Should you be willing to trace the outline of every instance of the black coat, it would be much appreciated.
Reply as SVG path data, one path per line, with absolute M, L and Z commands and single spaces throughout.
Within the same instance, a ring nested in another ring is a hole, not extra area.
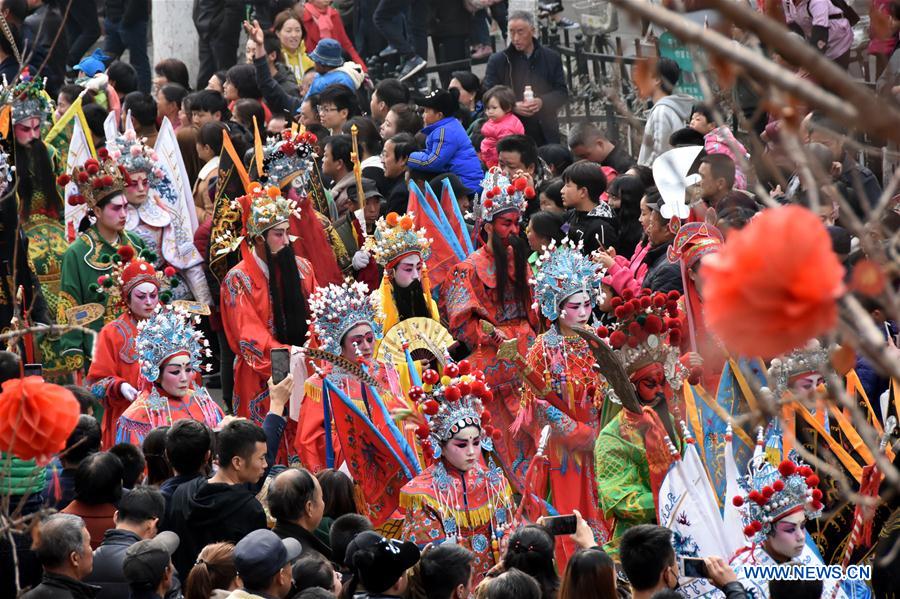
M 667 255 L 667 250 L 671 246 L 670 242 L 649 249 L 643 261 L 648 267 L 648 271 L 643 282 L 643 287 L 648 288 L 655 292 L 667 292 L 673 290 L 683 293 L 683 286 L 679 264 L 669 262 Z
M 50 573 L 45 573 L 40 584 L 36 587 L 22 596 L 22 599 L 93 599 L 96 595 L 99 588 L 66 576 Z
M 541 99 L 543 103 L 541 110 L 534 116 L 526 117 L 519 116 L 525 129 L 525 134 L 533 138 L 538 146 L 550 143 L 559 143 L 560 139 L 558 112 L 568 99 L 568 91 L 560 55 L 552 49 L 544 47 L 535 38 L 533 51 L 530 57 L 510 46 L 504 50 L 493 54 L 489 59 L 482 87 L 487 90 L 496 85 L 505 85 L 512 88 L 518 101 L 523 100 L 525 86 L 530 85 L 535 97 Z
M 333 561 L 332 552 L 329 546 L 316 537 L 315 534 L 294 523 L 277 521 L 275 526 L 272 530 L 282 539 L 293 538 L 297 540 L 301 545 L 302 550 L 301 555 L 308 555 L 314 553 L 318 553 L 324 557 L 327 561 Z
M 67 65 L 68 43 L 63 27 L 62 15 L 58 9 L 47 4 L 43 4 L 24 20 L 26 38 L 32 41 L 33 47 L 28 64 L 31 68 L 32 76 L 41 76 L 46 78 L 46 90 L 51 97 L 57 97 L 60 88 L 64 83 Z M 49 55 L 49 59 L 38 74 L 38 70 Z
M 583 253 L 587 255 L 601 247 L 605 249 L 616 244 L 618 240 L 614 217 L 607 215 L 601 215 L 602 208 L 611 211 L 606 204 L 599 206 L 590 212 L 571 210 L 566 213 L 567 234 L 569 238 L 576 242 L 583 241 Z
M 430 0 L 430 16 L 427 29 L 429 35 L 435 38 L 450 37 L 469 37 L 472 32 L 472 15 L 465 7 L 463 0 Z

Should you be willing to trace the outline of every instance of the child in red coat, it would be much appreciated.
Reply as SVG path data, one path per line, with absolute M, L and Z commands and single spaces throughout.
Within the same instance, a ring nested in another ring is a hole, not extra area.
M 510 87 L 498 85 L 487 91 L 483 99 L 486 115 L 488 119 L 482 126 L 481 133 L 483 137 L 480 147 L 480 156 L 485 165 L 489 168 L 498 165 L 498 158 L 497 145 L 500 140 L 511 135 L 524 135 L 524 126 L 519 118 L 512 112 L 515 105 L 515 94 Z
M 339 14 L 331 5 L 332 0 L 310 0 L 305 3 L 302 18 L 302 23 L 305 34 L 305 48 L 315 48 L 320 40 L 324 38 L 329 38 L 337 40 L 342 48 L 350 57 L 352 61 L 358 64 L 366 71 L 366 65 L 355 49 L 346 32 Z

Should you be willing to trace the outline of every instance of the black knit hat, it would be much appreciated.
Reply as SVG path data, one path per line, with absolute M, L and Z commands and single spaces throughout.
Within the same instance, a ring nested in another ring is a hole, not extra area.
M 445 118 L 453 116 L 458 112 L 460 107 L 459 100 L 459 93 L 457 89 L 453 88 L 448 90 L 442 89 L 434 90 L 423 98 L 416 99 L 415 103 L 421 107 L 431 108 L 443 114 Z
M 347 547 L 345 562 L 369 593 L 381 593 L 389 589 L 402 577 L 405 572 L 419 561 L 420 551 L 414 542 L 401 542 L 385 538 L 373 531 L 364 531 L 355 537 Z

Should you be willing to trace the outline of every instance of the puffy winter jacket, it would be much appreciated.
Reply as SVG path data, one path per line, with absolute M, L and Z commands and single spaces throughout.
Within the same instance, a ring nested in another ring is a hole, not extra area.
M 684 127 L 691 115 L 691 111 L 694 101 L 692 97 L 680 94 L 673 94 L 663 98 L 653 106 L 648 114 L 638 160 L 639 165 L 650 166 L 655 158 L 671 148 L 669 137 L 675 131 Z
M 413 152 L 408 159 L 409 168 L 430 173 L 442 173 L 450 171 L 457 175 L 466 187 L 472 190 L 479 190 L 484 173 L 480 161 L 462 124 L 455 117 L 447 117 L 422 129 L 422 133 L 426 135 L 426 150 Z
M 513 135 L 523 135 L 525 131 L 521 120 L 514 114 L 510 112 L 497 121 L 489 119 L 484 123 L 481 129 L 481 133 L 483 137 L 480 144 L 481 154 L 481 158 L 487 167 L 497 166 L 498 162 L 497 143 L 505 137 Z

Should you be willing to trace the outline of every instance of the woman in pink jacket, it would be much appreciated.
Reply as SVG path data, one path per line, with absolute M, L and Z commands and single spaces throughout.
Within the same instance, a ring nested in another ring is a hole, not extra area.
M 485 115 L 489 118 L 482 126 L 481 133 L 483 137 L 480 147 L 480 157 L 488 168 L 496 166 L 498 162 L 497 144 L 499 140 L 511 135 L 524 135 L 524 128 L 522 123 L 516 115 L 512 112 L 515 105 L 515 94 L 510 87 L 498 85 L 491 88 L 484 96 Z

